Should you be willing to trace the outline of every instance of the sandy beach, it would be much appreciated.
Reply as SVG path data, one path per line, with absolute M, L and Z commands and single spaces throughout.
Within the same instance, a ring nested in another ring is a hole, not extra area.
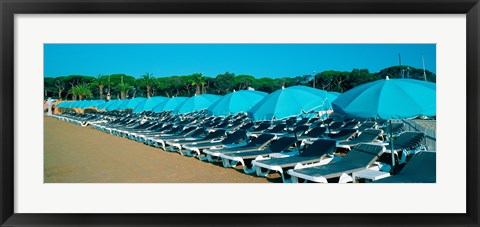
M 240 166 L 235 169 L 222 167 L 220 163 L 214 164 L 201 161 L 191 157 L 184 157 L 177 153 L 168 152 L 123 138 L 114 136 L 88 127 L 83 127 L 45 116 L 44 121 L 44 183 L 51 183 L 258 183 L 281 182 L 278 174 L 274 174 L 269 178 L 265 178 L 244 174 Z

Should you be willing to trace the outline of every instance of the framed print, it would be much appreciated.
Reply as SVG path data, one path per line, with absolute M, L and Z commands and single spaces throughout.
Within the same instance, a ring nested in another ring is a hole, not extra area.
M 478 226 L 478 142 L 479 8 L 478 1 L 347 1 L 181 1 L 109 1 L 79 2 L 41 0 L 37 1 L 1 1 L 2 29 L 1 88 L 1 226 L 70 225 L 316 225 L 322 226 L 414 225 Z

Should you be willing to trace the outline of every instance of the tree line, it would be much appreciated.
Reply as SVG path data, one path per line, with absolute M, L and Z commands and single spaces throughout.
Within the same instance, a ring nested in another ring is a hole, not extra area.
M 235 90 L 253 89 L 270 93 L 282 88 L 298 85 L 309 86 L 328 91 L 344 92 L 359 85 L 380 79 L 388 78 L 407 78 L 425 80 L 424 70 L 406 66 L 392 66 L 375 73 L 371 73 L 366 69 L 354 69 L 350 72 L 329 70 L 317 73 L 293 77 L 275 78 L 256 78 L 250 75 L 236 75 L 230 72 L 226 72 L 215 77 L 206 76 L 200 73 L 196 73 L 189 75 L 162 77 L 156 77 L 150 73 L 146 73 L 137 78 L 125 74 L 99 75 L 95 77 L 83 75 L 73 75 L 44 78 L 44 97 L 48 97 L 73 100 L 92 99 L 106 99 L 109 93 L 112 99 L 123 99 L 137 97 L 164 96 L 168 97 L 179 96 L 192 96 L 196 94 L 211 94 L 224 95 Z M 425 70 L 426 80 L 430 82 L 436 82 L 436 74 Z

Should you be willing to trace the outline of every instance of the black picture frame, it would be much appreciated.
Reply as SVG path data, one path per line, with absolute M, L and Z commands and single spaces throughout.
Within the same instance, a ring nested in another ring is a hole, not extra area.
M 480 67 L 479 57 L 480 23 L 480 7 L 479 0 L 259 0 L 255 1 L 225 0 L 145 0 L 141 1 L 125 0 L 74 1 L 60 0 L 40 0 L 36 1 L 20 0 L 0 0 L 1 16 L 1 58 L 0 65 L 1 71 L 0 82 L 1 86 L 0 113 L 0 158 L 1 162 L 0 189 L 0 223 L 4 226 L 32 226 L 113 225 L 132 226 L 171 225 L 230 226 L 237 225 L 274 226 L 278 225 L 299 226 L 311 225 L 334 226 L 388 226 L 392 225 L 403 226 L 409 225 L 416 226 L 479 226 L 479 176 L 478 166 L 480 162 L 478 152 L 479 139 L 478 134 L 479 83 Z M 66 14 L 126 14 L 133 13 L 137 14 L 156 13 L 162 14 L 179 13 L 238 13 L 255 14 L 259 13 L 304 14 L 338 13 L 349 14 L 369 13 L 378 14 L 466 14 L 467 22 L 467 91 L 467 139 L 467 188 L 466 214 L 258 214 L 36 214 L 14 213 L 14 57 L 14 14 Z

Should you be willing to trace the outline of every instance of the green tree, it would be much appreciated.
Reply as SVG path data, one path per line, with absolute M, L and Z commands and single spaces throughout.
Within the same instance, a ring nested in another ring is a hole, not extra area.
M 58 98 L 61 99 L 62 99 L 62 93 L 65 89 L 65 87 L 63 83 L 62 83 L 58 80 L 56 80 L 55 85 L 56 88 L 58 92 Z
M 188 76 L 183 76 L 181 80 L 182 82 L 183 87 L 185 90 L 188 98 L 189 96 L 190 98 L 190 91 L 192 87 L 192 76 L 190 75 Z
M 104 75 L 100 74 L 101 75 L 98 75 L 92 83 L 92 85 L 98 88 L 99 94 L 99 99 L 103 99 L 103 91 L 104 87 L 108 84 L 108 77 Z
M 220 94 L 226 94 L 232 91 L 235 81 L 235 75 L 232 73 L 226 72 L 223 74 L 217 75 L 217 77 L 215 79 L 215 85 L 217 89 L 218 89 Z
M 122 82 L 118 84 L 117 83 L 116 87 L 115 87 L 118 92 L 120 92 L 120 95 L 121 99 L 125 99 L 127 95 L 128 90 L 132 88 L 132 86 L 127 83 Z
M 205 80 L 201 73 L 196 73 L 192 75 L 192 80 L 191 84 L 196 87 L 196 93 L 194 94 L 201 94 L 202 89 L 201 91 L 202 86 L 204 86 Z
M 258 87 L 255 87 L 255 89 L 269 93 L 271 93 L 281 88 L 283 84 L 282 80 L 279 79 L 275 80 L 271 78 L 261 78 L 257 80 L 258 82 Z
M 252 76 L 248 75 L 239 75 L 235 77 L 234 83 L 235 83 L 234 87 L 235 87 L 239 90 L 244 90 L 253 85 L 256 79 Z
M 56 96 L 57 98 L 58 91 L 55 85 L 56 85 L 57 78 L 47 77 L 45 77 L 44 80 L 44 93 L 45 99 L 49 97 L 55 98 Z
M 119 99 L 121 96 L 121 92 L 117 87 L 121 82 L 122 84 L 122 82 L 131 86 L 136 84 L 138 83 L 135 77 L 129 76 L 125 74 L 114 74 L 110 75 L 110 86 L 115 89 L 112 90 L 117 94 L 111 94 L 112 97 L 117 96 Z
M 406 66 L 394 66 L 383 69 L 377 73 L 375 73 L 376 76 L 381 79 L 385 79 L 388 75 L 389 78 L 401 78 L 401 74 L 402 70 L 405 70 L 409 69 L 409 79 L 425 80 L 424 76 L 423 69 L 417 69 L 417 68 L 405 65 Z M 425 73 L 427 77 L 426 80 L 430 82 L 436 82 L 436 75 L 430 71 L 426 70 Z M 405 78 L 407 75 L 406 74 L 405 72 Z
M 348 78 L 345 82 L 344 85 L 343 89 L 346 90 L 350 90 L 350 89 L 362 84 L 374 81 L 379 79 L 376 75 L 369 73 L 369 69 L 353 69 Z
M 155 77 L 154 79 L 153 74 L 147 72 L 143 76 L 142 74 L 141 81 L 142 85 L 146 87 L 147 98 L 150 98 L 151 96 L 150 89 L 151 91 L 152 86 L 156 85 L 155 84 Z
M 215 83 L 215 79 L 210 77 L 205 77 L 204 93 L 212 94 L 215 93 L 215 90 L 213 86 Z
M 125 99 L 127 95 L 128 90 L 132 88 L 133 87 L 129 84 L 124 82 L 123 80 L 123 76 L 121 76 L 121 80 L 120 83 L 115 86 L 115 88 L 119 93 L 120 91 L 120 97 L 121 99 Z
M 75 97 L 76 100 L 77 96 L 79 100 L 82 100 L 84 97 L 89 98 L 93 96 L 92 92 L 89 85 L 87 83 L 83 82 L 83 83 L 76 85 L 75 85 L 70 89 L 70 93 Z

